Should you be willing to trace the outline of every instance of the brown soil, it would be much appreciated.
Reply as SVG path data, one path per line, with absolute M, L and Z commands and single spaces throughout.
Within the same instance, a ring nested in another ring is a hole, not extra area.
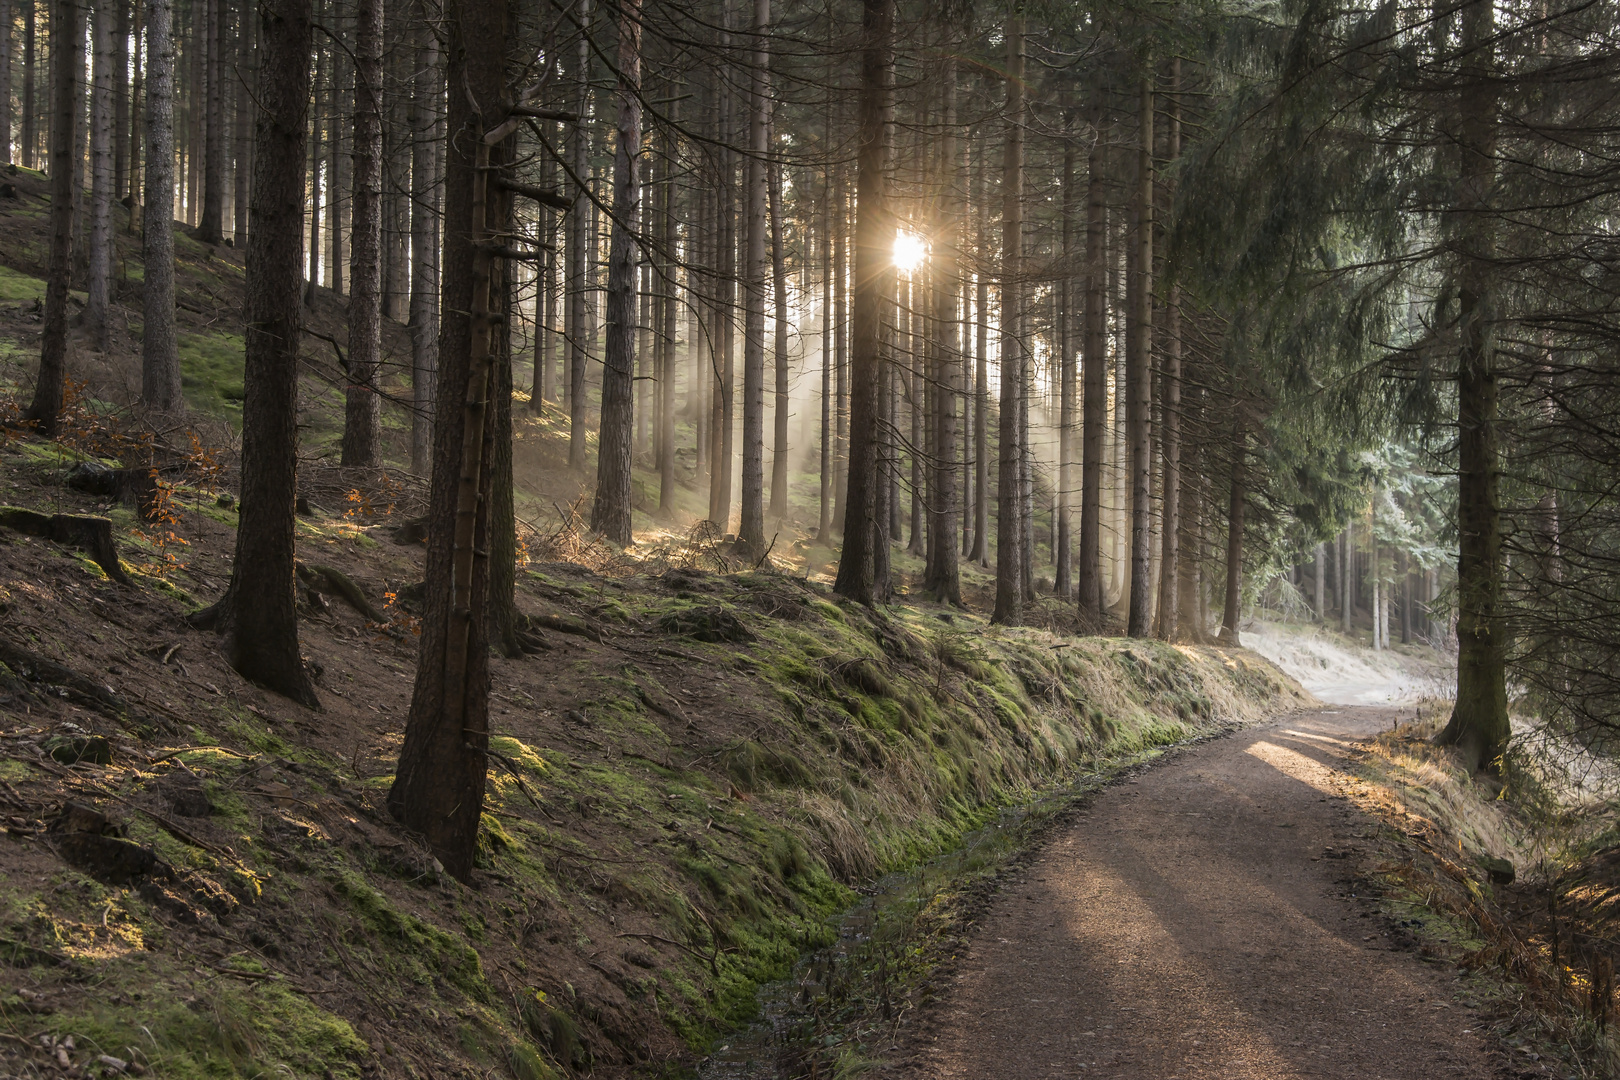
M 1357 872 L 1371 845 L 1369 822 L 1340 794 L 1349 742 L 1390 726 L 1391 711 L 1360 708 L 1312 710 L 1199 747 L 1098 796 L 1006 890 L 941 986 L 941 999 L 918 1023 L 908 1043 L 903 1076 L 951 1078 L 1093 1076 L 1272 1080 L 1280 1077 L 1423 1078 L 1494 1075 L 1479 1016 L 1451 966 L 1423 963 L 1400 928 L 1382 919 Z

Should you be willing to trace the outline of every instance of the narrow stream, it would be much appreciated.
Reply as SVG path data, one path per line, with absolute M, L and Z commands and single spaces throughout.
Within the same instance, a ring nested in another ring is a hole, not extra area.
M 994 820 L 967 834 L 954 849 L 907 870 L 894 872 L 861 889 L 864 898 L 840 918 L 836 943 L 802 956 L 789 978 L 761 987 L 757 1021 L 725 1038 L 697 1070 L 702 1080 L 788 1080 L 802 1071 L 793 1067 L 813 1051 L 832 1053 L 860 1034 L 860 1001 L 893 1020 L 887 990 L 888 959 L 915 942 L 916 921 L 940 892 L 959 889 L 971 882 L 998 873 L 1027 846 L 1043 824 L 1074 803 L 1168 751 L 1209 739 L 1209 735 L 1153 749 L 1087 770 L 1058 788 L 1019 806 L 1003 809 Z

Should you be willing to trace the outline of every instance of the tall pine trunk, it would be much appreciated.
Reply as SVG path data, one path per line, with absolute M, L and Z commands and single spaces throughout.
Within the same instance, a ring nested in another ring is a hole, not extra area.
M 490 144 L 507 95 L 502 44 L 510 39 L 514 14 L 501 0 L 451 0 L 445 5 L 446 85 L 459 89 L 447 95 L 440 359 L 425 575 L 425 605 L 419 659 L 408 721 L 388 805 L 397 820 L 422 834 L 448 871 L 462 881 L 470 880 L 487 776 L 489 665 L 487 606 L 490 589 L 491 489 L 496 425 L 489 409 L 497 363 L 492 231 L 501 210 L 492 197 Z
M 225 65 L 222 54 L 228 38 L 224 30 L 227 13 L 224 0 L 197 0 L 208 6 L 209 16 L 206 26 L 207 41 L 204 56 L 205 70 L 203 198 L 197 238 L 205 244 L 220 244 L 223 238 L 224 190 L 225 165 L 224 80 Z
M 172 0 L 146 0 L 147 33 L 145 198 L 143 216 L 143 264 L 142 398 L 147 407 L 161 414 L 176 414 L 183 408 L 177 338 L 174 275 L 174 83 L 175 55 L 172 38 Z
M 258 149 L 252 191 L 252 220 L 246 260 L 244 393 L 239 517 L 231 579 L 221 600 L 192 618 L 193 625 L 222 633 L 228 662 L 243 676 L 311 708 L 319 705 L 298 647 L 294 556 L 301 265 L 300 253 L 310 81 L 308 60 L 313 30 L 310 0 L 260 0 L 262 59 L 256 132 Z
M 1075 303 L 1073 265 L 1076 258 L 1074 218 L 1078 201 L 1075 179 L 1075 152 L 1072 120 L 1066 124 L 1063 158 L 1061 242 L 1062 268 L 1056 285 L 1059 398 L 1058 435 L 1058 458 L 1055 471 L 1053 542 L 1054 550 L 1054 591 L 1061 599 L 1069 599 L 1073 592 L 1072 548 L 1070 504 L 1072 443 L 1077 390 L 1073 332 Z
M 1456 200 L 1460 255 L 1457 327 L 1461 342 L 1457 368 L 1458 428 L 1458 560 L 1457 599 L 1458 681 L 1454 711 L 1436 741 L 1457 747 L 1468 769 L 1497 771 L 1511 735 L 1505 686 L 1506 633 L 1501 614 L 1502 544 L 1498 394 L 1493 320 L 1496 316 L 1491 264 L 1495 253 L 1494 221 L 1489 214 L 1496 177 L 1497 142 L 1494 62 L 1495 8 L 1488 0 L 1474 0 L 1461 12 L 1463 86 L 1457 107 L 1456 144 L 1461 158 Z
M 410 314 L 413 399 L 411 447 L 411 471 L 425 476 L 431 468 L 434 391 L 438 350 L 438 218 L 439 186 L 437 172 L 438 150 L 438 110 L 444 88 L 438 60 L 438 40 L 429 23 L 425 6 L 418 4 L 413 21 L 419 59 L 409 92 L 414 113 L 411 175 L 413 197 L 411 201 L 412 259 Z M 358 216 L 351 210 L 351 220 L 358 223 Z
M 597 482 L 590 527 L 618 545 L 628 545 L 632 540 L 631 486 L 636 318 L 637 234 L 640 227 L 639 161 L 641 154 L 641 29 L 639 0 L 620 0 L 617 67 L 618 107 L 614 169 L 613 223 L 608 268 L 605 354 L 599 435 Z
M 1181 434 L 1182 358 L 1180 292 L 1179 285 L 1171 284 L 1166 297 L 1163 371 L 1160 382 L 1161 412 L 1161 453 L 1163 472 L 1161 522 L 1162 537 L 1157 624 L 1158 636 L 1168 641 L 1178 637 L 1181 486 Z M 1180 130 L 1179 93 L 1180 59 L 1171 60 L 1166 110 L 1166 157 L 1173 163 L 1180 153 Z
M 1130 502 L 1130 573 L 1127 633 L 1134 638 L 1150 633 L 1151 601 L 1151 474 L 1152 454 L 1150 416 L 1152 387 L 1151 356 L 1153 277 L 1153 92 L 1150 76 L 1143 76 L 1139 89 L 1139 123 L 1135 207 L 1135 270 L 1127 347 L 1126 428 L 1129 458 Z
M 1224 605 L 1219 640 L 1222 645 L 1237 647 L 1241 644 L 1240 633 L 1243 546 L 1247 495 L 1247 433 L 1240 419 L 1234 426 L 1231 453 Z
M 783 181 L 780 163 L 774 161 L 769 164 L 770 189 L 772 288 L 775 321 L 773 354 L 775 381 L 774 391 L 772 468 L 768 516 L 778 522 L 787 514 L 790 401 L 789 343 L 791 329 L 788 304 L 782 189 Z
M 941 131 L 938 140 L 940 209 L 934 237 L 931 263 L 932 307 L 930 355 L 934 388 L 933 425 L 929 546 L 924 588 L 940 601 L 961 606 L 958 516 L 960 511 L 956 479 L 957 441 L 957 406 L 962 368 L 959 298 L 961 206 L 956 187 L 959 169 L 956 108 L 956 67 L 953 60 L 945 60 L 940 75 L 942 83 Z
M 1102 474 L 1107 416 L 1106 296 L 1107 292 L 1107 213 L 1103 167 L 1104 155 L 1099 106 L 1096 112 L 1096 132 L 1088 157 L 1084 319 L 1082 341 L 1081 513 L 1077 580 L 1078 606 L 1083 625 L 1089 630 L 1101 629 L 1103 614 L 1103 583 L 1101 563 Z
M 14 11 L 10 0 L 0 0 L 0 153 L 8 165 L 15 160 L 12 145 L 13 116 L 12 101 L 12 64 Z
M 50 243 L 39 371 L 34 397 L 23 419 L 36 423 L 38 432 L 49 436 L 55 434 L 64 399 L 67 352 L 68 310 L 77 203 L 76 162 L 80 149 L 76 139 L 78 110 L 77 75 L 83 68 L 83 4 L 77 0 L 54 0 L 51 13 L 52 82 Z
M 1025 41 L 1022 15 L 1008 17 L 1005 34 L 1007 45 L 1007 95 L 1003 185 L 1002 296 L 998 484 L 996 586 L 992 623 L 1015 624 L 1021 623 L 1024 595 L 1022 487 L 1024 460 L 1021 417 L 1026 374 L 1023 340 L 1022 284 L 1024 76 Z
M 95 348 L 102 351 L 107 350 L 110 334 L 109 314 L 112 258 L 112 204 L 115 190 L 113 132 L 113 78 L 116 59 L 114 44 L 114 6 L 120 5 L 121 0 L 97 0 L 92 14 L 93 70 L 90 146 L 91 168 L 91 193 L 88 252 L 87 302 L 82 322 Z
M 745 202 L 746 229 L 743 273 L 744 321 L 743 418 L 740 517 L 737 550 L 747 558 L 757 558 L 764 553 L 764 477 L 763 473 L 764 421 L 765 307 L 767 279 L 771 272 L 768 229 L 769 187 L 767 155 L 769 151 L 769 94 L 766 45 L 770 14 L 769 0 L 753 0 L 752 46 L 750 50 L 751 80 Z
M 348 467 L 377 465 L 381 397 L 376 382 L 381 359 L 382 329 L 382 151 L 383 147 L 382 70 L 384 16 L 382 0 L 357 0 L 354 52 L 353 181 L 351 208 L 351 258 L 348 315 L 350 350 L 340 462 Z
M 858 139 L 857 205 L 850 359 L 850 404 L 848 470 L 844 514 L 844 538 L 834 592 L 869 606 L 889 594 L 889 582 L 877 577 L 887 566 L 888 529 L 885 466 L 880 429 L 884 365 L 884 323 L 892 314 L 895 280 L 892 258 L 893 224 L 887 204 L 893 119 L 893 60 L 894 0 L 863 0 Z
M 590 174 L 589 149 L 590 70 L 591 52 L 589 37 L 591 21 L 591 0 L 576 0 L 580 38 L 576 58 L 576 112 L 580 119 L 571 130 L 568 154 L 575 181 L 575 200 L 568 216 L 566 291 L 567 301 L 566 333 L 568 354 L 569 468 L 584 469 L 586 462 L 586 403 L 585 380 L 588 357 L 589 291 L 589 261 L 587 248 L 591 244 L 588 183 Z

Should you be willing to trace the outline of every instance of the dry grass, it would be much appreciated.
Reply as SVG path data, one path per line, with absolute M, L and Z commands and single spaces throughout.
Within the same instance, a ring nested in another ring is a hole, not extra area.
M 1350 792 L 1360 805 L 1400 833 L 1396 853 L 1375 870 L 1395 891 L 1461 930 L 1460 943 L 1449 948 L 1430 941 L 1421 946 L 1425 955 L 1453 960 L 1463 969 L 1496 974 L 1505 981 L 1497 1033 L 1506 1045 L 1549 1052 L 1582 1079 L 1620 1076 L 1620 1040 L 1615 1037 L 1614 964 L 1620 952 L 1620 847 L 1616 847 L 1608 804 L 1593 798 L 1591 786 L 1569 782 L 1568 751 L 1544 735 L 1515 742 L 1505 780 L 1470 776 L 1447 751 L 1431 742 L 1449 715 L 1449 703 L 1431 700 L 1419 706 L 1419 718 L 1365 742 L 1360 772 L 1365 781 Z M 1519 877 L 1512 885 L 1492 885 L 1483 864 L 1487 857 L 1508 860 Z

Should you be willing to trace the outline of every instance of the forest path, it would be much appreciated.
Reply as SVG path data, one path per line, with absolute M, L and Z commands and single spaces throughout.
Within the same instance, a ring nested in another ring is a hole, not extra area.
M 1329 707 L 1300 713 L 1190 750 L 1099 794 L 1001 894 L 913 1035 L 901 1076 L 968 1080 L 1105 1077 L 1163 1080 L 1274 1080 L 1297 1077 L 1434 1080 L 1493 1075 L 1469 1005 L 1457 999 L 1455 969 L 1422 963 L 1414 952 L 1393 943 L 1388 929 L 1348 881 L 1371 823 L 1338 794 L 1346 742 L 1390 726 L 1394 709 Z

